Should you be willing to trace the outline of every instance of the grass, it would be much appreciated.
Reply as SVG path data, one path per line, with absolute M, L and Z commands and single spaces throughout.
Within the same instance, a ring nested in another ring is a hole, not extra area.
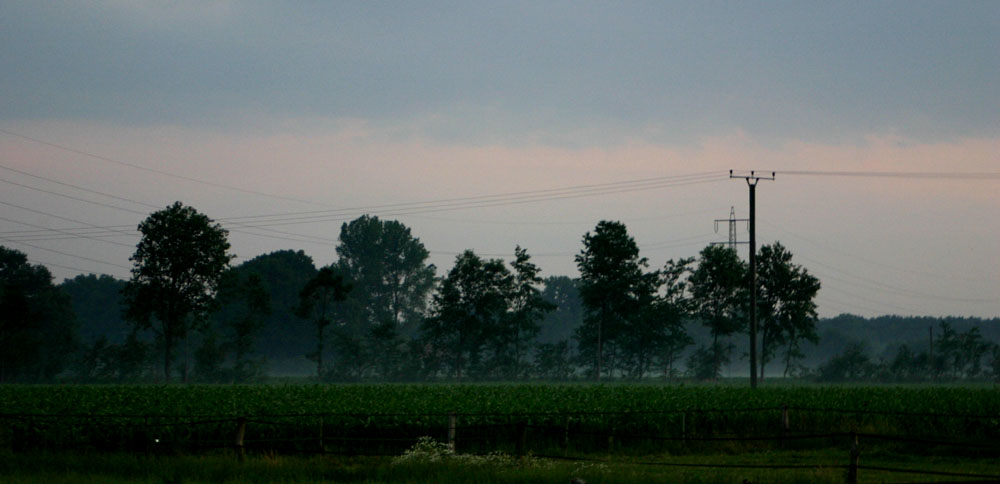
M 479 456 L 456 454 L 443 444 L 425 441 L 398 457 L 282 456 L 267 454 L 250 455 L 243 462 L 230 453 L 210 455 L 149 456 L 114 453 L 50 453 L 0 454 L 0 482 L 12 484 L 51 484 L 55 482 L 73 484 L 107 483 L 190 484 L 246 484 L 269 483 L 303 484 L 324 483 L 392 484 L 440 483 L 447 484 L 568 483 L 577 478 L 590 483 L 741 483 L 845 483 L 847 456 L 843 450 L 777 451 L 731 455 L 654 455 L 627 458 L 607 455 L 588 461 L 566 461 L 528 456 L 520 458 L 502 454 Z M 862 465 L 986 474 L 1000 473 L 995 460 L 964 457 L 917 457 L 877 451 L 862 456 Z M 930 482 L 956 479 L 939 476 L 888 473 L 861 469 L 858 482 Z M 775 464 L 809 466 L 803 469 L 712 468 L 707 466 L 766 466 Z M 688 467 L 693 464 L 707 467 Z

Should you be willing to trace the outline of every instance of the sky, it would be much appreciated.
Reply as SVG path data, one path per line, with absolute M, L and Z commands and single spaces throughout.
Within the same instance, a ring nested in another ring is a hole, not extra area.
M 736 175 L 776 173 L 756 186 L 757 245 L 780 241 L 823 286 L 817 298 L 819 314 L 1000 317 L 1000 3 L 988 1 L 780 2 L 562 2 L 276 2 L 182 1 L 0 2 L 0 243 L 49 268 L 58 282 L 87 272 L 128 278 L 139 222 L 154 211 L 181 200 L 228 228 L 236 264 L 279 249 L 304 250 L 319 266 L 332 263 L 341 224 L 365 213 L 403 222 L 425 245 L 442 276 L 462 250 L 510 260 L 516 245 L 526 248 L 545 275 L 578 275 L 574 260 L 585 234 L 601 220 L 623 221 L 653 270 L 728 238 L 729 212 L 748 217 L 748 182 Z M 739 222 L 738 240 L 748 241 L 747 223 Z

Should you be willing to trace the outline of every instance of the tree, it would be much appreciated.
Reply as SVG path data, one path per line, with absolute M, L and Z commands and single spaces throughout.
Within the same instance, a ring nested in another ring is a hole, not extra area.
M 341 226 L 337 268 L 352 284 L 353 289 L 340 308 L 345 323 L 336 332 L 336 357 L 342 361 L 341 370 L 348 370 L 347 378 L 360 378 L 373 371 L 386 378 L 399 371 L 403 335 L 415 333 L 424 316 L 430 292 L 434 285 L 435 265 L 427 263 L 429 253 L 418 239 L 412 236 L 410 229 L 398 221 L 384 221 L 375 216 L 365 215 Z
M 270 294 L 264 285 L 262 277 L 256 273 L 243 274 L 245 271 L 230 270 L 226 274 L 220 286 L 219 295 L 223 308 L 219 315 L 220 329 L 226 333 L 226 341 L 220 345 L 221 350 L 230 349 L 233 354 L 232 378 L 237 381 L 253 380 L 260 375 L 262 368 L 261 362 L 250 358 L 256 351 L 256 342 L 259 334 L 271 312 Z
M 745 326 L 742 312 L 747 303 L 746 291 L 747 271 L 746 265 L 739 259 L 735 251 L 718 245 L 708 246 L 701 251 L 698 266 L 689 279 L 694 311 L 700 318 L 703 324 L 709 328 L 712 336 L 712 344 L 708 351 L 712 356 L 714 377 L 720 376 L 722 366 L 729 361 L 730 346 L 719 340 L 739 331 Z
M 264 326 L 259 333 L 259 340 L 268 342 L 261 349 L 265 358 L 273 364 L 276 361 L 299 362 L 303 355 L 312 351 L 315 329 L 311 320 L 299 318 L 294 311 L 300 304 L 300 292 L 318 272 L 311 257 L 301 251 L 281 250 L 257 256 L 232 269 L 242 280 L 253 274 L 259 275 L 265 292 L 269 295 L 271 312 L 265 319 Z M 298 369 L 297 364 L 294 371 L 308 371 L 307 368 Z
M 201 325 L 214 305 L 219 282 L 232 257 L 227 252 L 230 246 L 227 240 L 228 231 L 191 207 L 177 203 L 153 213 L 137 227 L 142 236 L 132 257 L 133 265 L 131 278 L 124 290 L 127 319 L 140 328 L 152 328 L 162 344 L 164 379 L 169 382 L 175 348 L 178 343 L 184 341 L 189 331 Z M 187 367 L 185 363 L 183 379 L 187 380 Z
M 52 276 L 44 266 L 30 264 L 24 253 L 0 246 L 0 382 L 15 381 L 42 381 L 52 379 L 68 365 L 76 344 L 75 337 L 75 320 L 69 299 L 52 284 Z
M 507 317 L 509 295 L 515 279 L 501 259 L 483 260 L 469 249 L 456 257 L 455 264 L 443 281 L 432 302 L 432 316 L 426 319 L 422 326 L 423 337 L 450 369 L 453 376 L 459 380 L 469 372 L 482 374 L 489 373 L 483 364 L 485 346 L 499 333 Z M 499 352 L 494 345 L 492 349 L 494 362 Z
M 417 325 L 422 318 L 434 282 L 435 266 L 427 263 L 429 253 L 418 239 L 412 236 L 409 228 L 397 221 L 382 221 L 378 217 L 365 215 L 342 225 L 339 238 L 340 242 L 336 249 L 339 259 L 336 265 L 354 286 L 350 296 L 359 308 L 358 316 L 367 330 L 384 323 L 391 323 L 397 327 Z
M 814 300 L 820 288 L 820 281 L 801 266 L 792 263 L 792 254 L 777 241 L 772 245 L 761 246 L 757 260 L 758 306 L 760 310 L 761 338 L 760 378 L 763 382 L 766 364 L 773 356 L 778 345 L 785 345 L 784 361 L 785 365 L 784 376 L 788 377 L 793 362 L 803 356 L 800 350 L 800 345 L 803 340 L 817 343 L 816 321 L 818 317 Z
M 583 313 L 583 308 L 579 293 L 579 280 L 570 278 L 566 276 L 550 276 L 543 279 L 544 288 L 541 294 L 546 301 L 554 305 L 555 309 L 547 313 L 541 324 L 538 340 L 544 343 L 557 343 L 570 340 L 582 323 Z
M 525 377 L 527 369 L 523 361 L 529 353 L 530 346 L 540 331 L 540 322 L 547 313 L 555 309 L 554 305 L 546 301 L 537 287 L 543 280 L 539 276 L 540 269 L 530 261 L 530 255 L 518 245 L 515 249 L 515 260 L 511 263 L 514 277 L 508 304 L 509 312 L 500 344 L 506 347 L 511 356 L 508 360 L 511 364 L 506 376 L 517 378 Z
M 578 349 L 585 363 L 592 366 L 596 380 L 600 380 L 604 367 L 612 371 L 621 363 L 617 361 L 630 323 L 636 322 L 643 310 L 642 305 L 652 299 L 647 297 L 650 287 L 648 276 L 642 272 L 647 265 L 647 259 L 639 257 L 639 250 L 633 238 L 628 235 L 625 225 L 619 222 L 602 221 L 597 224 L 593 233 L 587 232 L 583 237 L 584 248 L 575 258 L 580 274 L 580 296 L 585 309 L 583 325 L 577 330 Z M 611 364 L 604 365 L 606 358 Z
M 323 267 L 306 285 L 300 292 L 300 303 L 295 312 L 299 317 L 312 320 L 315 328 L 316 347 L 314 352 L 307 355 L 307 357 L 317 362 L 317 378 L 324 378 L 323 360 L 326 340 L 325 329 L 330 325 L 335 302 L 344 301 L 352 288 L 350 284 L 345 282 L 343 275 L 338 273 L 331 267 Z
M 835 382 L 842 381 L 855 381 L 869 379 L 873 376 L 876 370 L 876 366 L 871 360 L 867 353 L 866 344 L 854 341 L 841 353 L 819 367 L 817 378 L 821 381 Z
M 955 378 L 965 377 L 974 378 L 980 375 L 983 369 L 983 358 L 990 353 L 992 345 L 983 339 L 978 327 L 969 328 L 966 332 L 959 332 L 952 328 L 951 324 L 943 320 L 940 323 L 940 336 L 935 342 L 935 354 L 938 366 L 944 371 L 946 375 Z
M 57 287 L 70 298 L 79 329 L 80 343 L 91 344 L 104 337 L 107 344 L 115 344 L 123 342 L 129 333 L 129 323 L 124 320 L 122 312 L 122 292 L 128 282 L 108 275 L 82 274 L 70 279 L 66 279 Z
M 572 363 L 569 353 L 569 343 L 566 339 L 557 343 L 541 343 L 536 346 L 535 365 L 535 372 L 540 376 L 544 378 L 556 380 L 567 380 L 572 374 L 574 369 Z
M 660 278 L 659 283 L 662 293 L 655 304 L 655 315 L 661 326 L 663 333 L 659 359 L 659 364 L 663 371 L 665 377 L 669 379 L 673 377 L 675 373 L 674 365 L 684 349 L 693 344 L 693 340 L 685 328 L 685 322 L 690 316 L 692 305 L 689 288 L 688 278 L 692 271 L 691 266 L 695 263 L 695 258 L 686 258 L 675 261 L 669 259 L 659 274 Z

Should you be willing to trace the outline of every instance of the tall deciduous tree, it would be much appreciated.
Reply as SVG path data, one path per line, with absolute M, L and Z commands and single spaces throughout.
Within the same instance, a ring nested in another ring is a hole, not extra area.
M 703 324 L 709 328 L 712 336 L 712 345 L 707 351 L 711 358 L 711 374 L 717 377 L 721 374 L 722 365 L 729 361 L 730 346 L 719 340 L 741 330 L 744 326 L 743 310 L 747 304 L 746 290 L 747 276 L 747 266 L 738 258 L 736 251 L 719 245 L 705 247 L 701 252 L 697 268 L 689 278 L 693 307 Z
M 660 278 L 659 282 L 662 293 L 659 297 L 655 306 L 655 314 L 663 333 L 659 359 L 660 366 L 665 376 L 669 379 L 673 377 L 675 373 L 674 365 L 685 348 L 693 344 L 693 340 L 685 328 L 685 323 L 690 317 L 692 306 L 688 278 L 692 271 L 691 267 L 695 261 L 694 257 L 676 260 L 670 259 L 659 273 Z
M 337 330 L 336 357 L 344 363 L 339 367 L 347 372 L 344 377 L 359 378 L 372 370 L 385 379 L 399 372 L 403 336 L 414 334 L 423 318 L 431 290 L 434 284 L 435 265 L 426 263 L 430 253 L 405 225 L 395 220 L 387 221 L 374 216 L 365 215 L 341 226 L 337 268 L 353 284 L 353 289 L 342 306 L 345 325 Z
M 264 355 L 270 360 L 298 361 L 302 356 L 312 350 L 313 344 L 314 328 L 311 321 L 297 317 L 294 310 L 300 305 L 300 291 L 318 273 L 313 260 L 302 251 L 282 250 L 254 257 L 234 268 L 241 278 L 247 277 L 251 274 L 258 274 L 271 300 L 271 311 L 260 333 L 260 340 L 268 342 L 263 347 Z
M 222 346 L 225 350 L 231 350 L 233 355 L 233 379 L 237 381 L 251 380 L 257 378 L 262 370 L 262 362 L 251 357 L 256 353 L 256 344 L 259 334 L 271 312 L 271 297 L 260 275 L 252 272 L 229 270 L 223 280 L 218 296 L 225 308 L 218 318 L 226 338 Z
M 595 379 L 599 381 L 605 369 L 614 370 L 629 324 L 641 315 L 641 306 L 650 285 L 643 270 L 648 265 L 646 259 L 639 256 L 639 250 L 633 238 L 628 235 L 625 225 L 614 221 L 600 221 L 592 233 L 586 233 L 583 239 L 584 249 L 575 258 L 580 274 L 580 294 L 585 309 L 584 322 L 577 332 L 578 347 L 585 364 L 593 368 Z
M 375 216 L 365 215 L 342 225 L 339 238 L 340 242 L 336 249 L 339 258 L 337 266 L 342 274 L 347 277 L 353 286 L 350 299 L 355 301 L 361 312 L 360 318 L 368 329 L 384 324 L 391 324 L 396 327 L 413 325 L 420 321 L 425 310 L 429 292 L 434 284 L 435 266 L 427 263 L 429 253 L 419 239 L 413 237 L 409 228 L 397 221 L 384 221 Z
M 510 363 L 506 372 L 508 377 L 524 378 L 529 368 L 525 365 L 525 359 L 530 353 L 532 343 L 540 331 L 540 322 L 548 312 L 554 310 L 555 306 L 544 299 L 538 286 L 542 281 L 539 267 L 532 263 L 526 250 L 517 245 L 515 249 L 515 260 L 511 263 L 514 279 L 508 299 L 509 312 L 505 328 L 498 343 L 506 347 Z
M 167 208 L 153 213 L 137 227 L 142 237 L 131 259 L 133 263 L 132 276 L 125 289 L 126 317 L 138 327 L 152 328 L 160 339 L 163 347 L 164 379 L 169 380 L 176 345 L 185 339 L 189 331 L 202 323 L 215 303 L 215 296 L 219 282 L 232 257 L 228 254 L 229 244 L 227 240 L 228 232 L 205 215 L 188 206 L 177 202 Z M 184 377 L 186 381 L 187 370 L 185 365 Z
M 502 329 L 507 317 L 508 297 L 514 284 L 514 278 L 501 259 L 483 260 L 469 249 L 456 257 L 455 264 L 441 284 L 433 299 L 432 316 L 424 320 L 422 328 L 423 336 L 450 369 L 453 377 L 460 380 L 470 371 L 484 373 L 482 366 L 484 346 Z
M 794 361 L 803 356 L 800 347 L 802 341 L 818 342 L 816 323 L 818 317 L 814 300 L 820 288 L 820 281 L 802 267 L 792 262 L 792 255 L 779 241 L 773 244 L 762 246 L 757 259 L 758 305 L 760 310 L 761 338 L 760 379 L 763 381 L 766 363 L 773 358 L 776 348 L 782 344 L 785 349 L 784 360 L 785 366 L 784 375 L 788 376 Z
M 345 282 L 344 277 L 331 267 L 324 267 L 312 278 L 300 292 L 300 303 L 295 312 L 299 317 L 312 320 L 315 327 L 316 346 L 314 352 L 306 356 L 317 362 L 317 378 L 324 378 L 324 369 L 323 365 L 326 339 L 325 329 L 331 325 L 335 302 L 344 301 L 352 288 L 350 284 Z

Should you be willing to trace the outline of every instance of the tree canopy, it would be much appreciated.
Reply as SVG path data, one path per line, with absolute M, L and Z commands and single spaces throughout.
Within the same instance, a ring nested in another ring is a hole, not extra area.
M 131 278 L 125 289 L 126 317 L 138 327 L 153 328 L 163 347 L 163 376 L 169 382 L 176 345 L 187 337 L 188 331 L 204 322 L 216 302 L 215 297 L 220 280 L 230 263 L 228 232 L 205 215 L 188 206 L 177 202 L 164 209 L 153 213 L 137 226 L 142 236 L 132 257 L 133 265 Z M 186 362 L 182 372 L 187 377 Z
M 62 371 L 69 363 L 75 344 L 75 321 L 69 299 L 52 284 L 52 276 L 45 266 L 30 264 L 24 253 L 0 246 L 0 382 L 15 381 L 48 381 Z
M 577 331 L 578 348 L 583 362 L 592 368 L 595 379 L 599 381 L 605 368 L 612 371 L 623 362 L 617 360 L 630 334 L 631 325 L 638 324 L 644 316 L 642 305 L 652 300 L 656 275 L 642 272 L 648 265 L 647 260 L 639 256 L 638 247 L 622 222 L 602 221 L 597 224 L 593 233 L 587 232 L 583 238 L 584 248 L 575 258 L 580 274 L 580 296 L 585 309 L 583 325 Z

